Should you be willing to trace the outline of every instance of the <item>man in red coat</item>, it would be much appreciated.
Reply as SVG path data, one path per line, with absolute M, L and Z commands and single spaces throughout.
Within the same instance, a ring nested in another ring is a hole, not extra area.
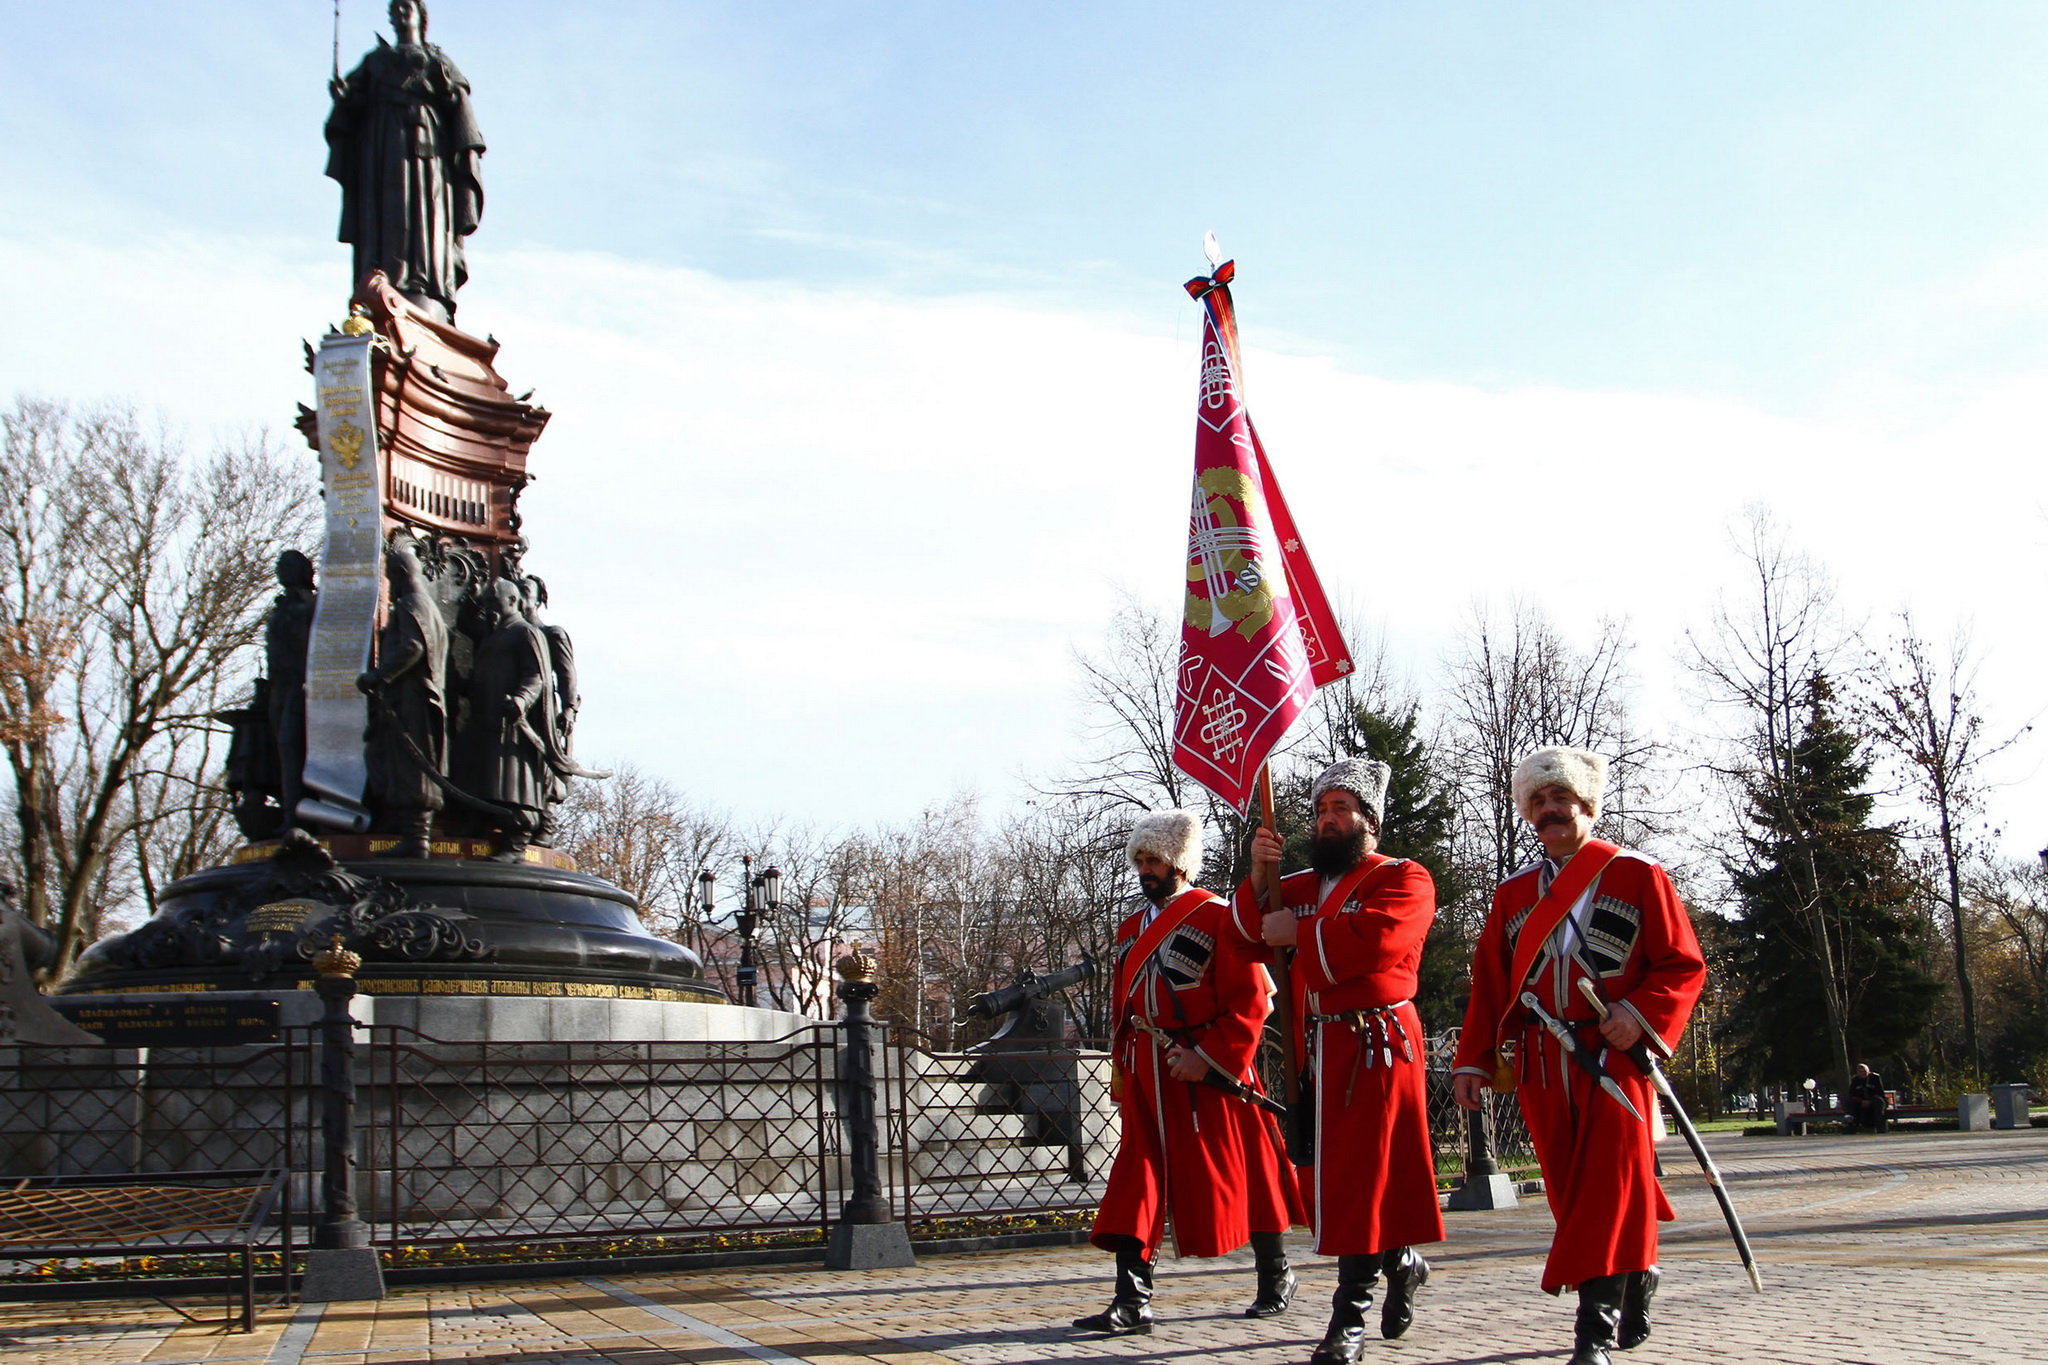
M 1120 1335 L 1152 1332 L 1153 1266 L 1170 1222 L 1176 1255 L 1215 1257 L 1252 1243 L 1256 1257 L 1257 1296 L 1245 1316 L 1263 1317 L 1285 1312 L 1297 1283 L 1286 1259 L 1282 1234 L 1303 1217 L 1278 1126 L 1263 1109 L 1203 1080 L 1211 1074 L 1257 1088 L 1254 1056 L 1269 1011 L 1270 982 L 1254 951 L 1230 930 L 1230 906 L 1214 894 L 1188 884 L 1201 865 L 1202 826 L 1193 812 L 1172 810 L 1140 816 L 1126 848 L 1148 905 L 1121 924 L 1114 1001 L 1113 1065 L 1121 1082 L 1121 1140 L 1090 1241 L 1116 1254 L 1117 1286 L 1109 1309 L 1074 1321 L 1077 1328 Z M 1134 1016 L 1159 1032 L 1136 1028 Z
M 1281 841 L 1272 830 L 1257 830 L 1252 847 L 1253 873 L 1235 897 L 1234 924 L 1245 940 L 1292 952 L 1297 1057 L 1304 1078 L 1301 1103 L 1314 1105 L 1314 1163 L 1302 1171 L 1319 1253 L 1337 1256 L 1339 1280 L 1325 1337 L 1311 1357 L 1312 1365 L 1352 1365 L 1363 1351 L 1365 1317 L 1382 1271 L 1388 1280 L 1379 1324 L 1383 1337 L 1397 1338 L 1410 1326 L 1415 1295 L 1429 1275 L 1429 1265 L 1414 1247 L 1443 1239 L 1426 1102 L 1426 1060 L 1422 1024 L 1412 1001 L 1423 944 L 1436 910 L 1433 881 L 1422 865 L 1377 853 L 1390 768 L 1374 760 L 1345 758 L 1327 768 L 1313 785 L 1316 825 L 1310 869 L 1279 879 Z M 1269 888 L 1278 879 L 1285 910 L 1267 911 Z
M 1704 982 L 1705 966 L 1692 926 L 1666 872 L 1648 857 L 1590 837 L 1604 791 L 1606 760 L 1583 750 L 1547 747 L 1524 759 L 1512 776 L 1517 811 L 1532 825 L 1546 855 L 1499 885 L 1476 949 L 1471 994 L 1454 1068 L 1455 1098 L 1468 1109 L 1478 1109 L 1482 1087 L 1516 1090 L 1535 1146 L 1556 1228 L 1542 1283 L 1549 1294 L 1577 1285 L 1579 1298 L 1573 1365 L 1608 1365 L 1610 1349 L 1629 1349 L 1649 1337 L 1649 1304 L 1657 1286 L 1657 1223 L 1674 1215 L 1656 1176 L 1651 1132 L 1581 1069 L 1520 1001 L 1530 991 L 1550 1014 L 1568 1025 L 1643 1116 L 1651 1112 L 1651 1084 L 1624 1052 L 1640 1040 L 1659 1056 L 1670 1056 Z M 1604 1023 L 1580 982 L 1588 982 L 1608 1012 Z

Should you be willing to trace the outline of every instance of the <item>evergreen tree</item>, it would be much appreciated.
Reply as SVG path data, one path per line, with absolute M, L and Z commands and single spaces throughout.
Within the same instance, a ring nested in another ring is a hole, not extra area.
M 1910 910 L 1913 891 L 1895 826 L 1871 824 L 1873 798 L 1864 790 L 1870 771 L 1859 737 L 1838 724 L 1827 679 L 1817 674 L 1808 685 L 1803 727 L 1778 778 L 1756 777 L 1749 792 L 1751 831 L 1743 837 L 1745 857 L 1730 871 L 1743 917 L 1733 927 L 1739 996 L 1729 1016 L 1731 1032 L 1755 1075 L 1784 1079 L 1835 1074 L 1844 1086 L 1853 1061 L 1891 1056 L 1924 1029 L 1940 987 L 1925 970 L 1921 930 Z

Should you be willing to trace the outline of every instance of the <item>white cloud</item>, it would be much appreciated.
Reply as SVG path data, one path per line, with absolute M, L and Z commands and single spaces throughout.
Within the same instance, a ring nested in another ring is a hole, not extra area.
M 591 255 L 503 249 L 464 299 L 463 322 L 501 338 L 501 371 L 557 414 L 535 453 L 525 520 L 559 620 L 576 634 L 585 695 L 583 749 L 594 763 L 630 759 L 741 811 L 833 823 L 898 817 L 963 785 L 996 793 L 1069 757 L 1075 728 L 1069 650 L 1094 638 L 1123 586 L 1173 607 L 1190 448 L 1196 329 L 1156 336 L 1121 319 L 991 297 L 926 299 L 729 280 Z M 2041 704 L 2044 531 L 2037 467 L 2048 374 L 2006 379 L 1909 426 L 1875 407 L 1835 420 L 1792 420 L 1706 397 L 1389 382 L 1344 371 L 1326 359 L 1263 351 L 1251 337 L 1247 394 L 1327 583 L 1419 657 L 1438 649 L 1478 598 L 1521 594 L 1579 633 L 1605 614 L 1632 620 L 1652 702 L 1672 720 L 1671 656 L 1736 570 L 1726 528 L 1746 504 L 1763 501 L 1871 614 L 1910 604 L 1930 632 L 1967 613 L 1992 656 L 1983 681 L 2000 722 L 2019 723 Z M 10 387 L 68 396 L 127 395 L 203 426 L 288 422 L 306 390 L 297 343 L 339 316 L 338 252 L 298 253 L 259 241 L 172 241 L 121 252 L 19 238 L 0 240 L 0 276 L 16 283 L 0 363 Z M 2019 843 L 2048 836 L 2048 804 L 2013 791 L 2000 798 Z

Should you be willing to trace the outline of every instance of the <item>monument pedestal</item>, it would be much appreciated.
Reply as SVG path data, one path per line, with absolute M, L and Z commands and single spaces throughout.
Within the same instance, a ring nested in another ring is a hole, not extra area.
M 84 953 L 63 987 L 65 995 L 309 990 L 313 956 L 336 938 L 362 959 L 357 988 L 373 997 L 477 996 L 559 1000 L 725 1003 L 723 992 L 705 980 L 696 953 L 642 928 L 633 896 L 601 879 L 536 861 L 508 863 L 466 858 L 353 858 L 339 862 L 318 842 L 301 836 L 243 851 L 249 859 L 204 870 L 164 888 L 156 916 L 135 931 L 101 940 Z M 452 1040 L 478 1035 L 459 1031 L 437 1035 Z

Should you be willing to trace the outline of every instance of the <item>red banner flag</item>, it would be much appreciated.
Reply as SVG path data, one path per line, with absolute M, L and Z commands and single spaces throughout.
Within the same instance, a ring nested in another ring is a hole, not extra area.
M 1241 811 L 1249 806 L 1260 769 L 1317 688 L 1350 672 L 1352 666 L 1345 643 L 1239 394 L 1235 316 L 1228 288 L 1235 266 L 1228 262 L 1186 286 L 1205 310 L 1185 606 L 1176 703 L 1175 765 Z

